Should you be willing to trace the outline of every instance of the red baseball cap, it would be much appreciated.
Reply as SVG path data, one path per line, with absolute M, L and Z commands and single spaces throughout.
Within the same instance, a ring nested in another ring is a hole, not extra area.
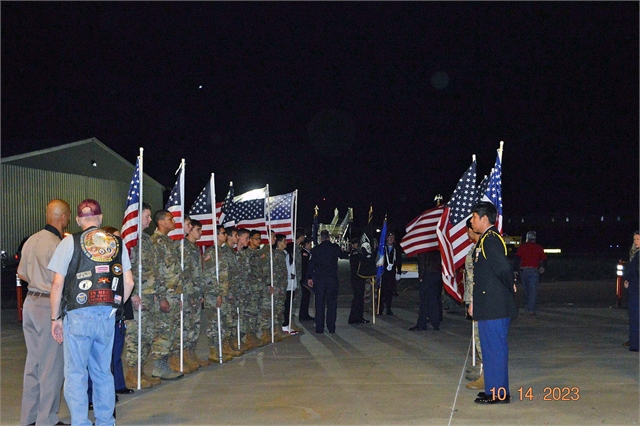
M 94 216 L 102 214 L 100 204 L 96 200 L 90 199 L 85 199 L 78 205 L 77 210 L 77 217 L 87 217 Z

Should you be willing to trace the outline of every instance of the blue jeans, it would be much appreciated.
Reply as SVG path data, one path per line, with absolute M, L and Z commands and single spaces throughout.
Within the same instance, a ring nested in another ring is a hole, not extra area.
M 114 412 L 115 406 L 115 391 L 113 377 L 110 369 L 115 327 L 115 314 L 110 306 L 97 306 L 75 309 L 67 312 L 64 321 L 64 372 L 65 380 L 64 391 L 65 399 L 69 408 L 73 425 L 83 426 L 92 424 L 88 417 L 88 373 L 93 378 L 94 412 L 97 426 L 115 424 Z
M 527 303 L 527 308 L 529 313 L 535 312 L 536 301 L 537 291 L 539 279 L 539 270 L 536 268 L 523 268 L 520 272 L 521 279 L 524 287 Z

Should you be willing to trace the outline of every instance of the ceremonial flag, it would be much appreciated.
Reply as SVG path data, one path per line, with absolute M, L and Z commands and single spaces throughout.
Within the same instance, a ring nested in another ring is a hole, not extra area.
M 374 251 L 372 243 L 373 235 L 373 215 L 372 204 L 370 207 L 368 218 L 368 222 L 364 229 L 360 239 L 359 247 L 362 257 L 358 270 L 358 276 L 365 278 L 372 278 L 376 276 L 376 254 Z
M 215 201 L 212 199 L 211 184 L 211 180 L 202 191 L 195 202 L 189 210 L 189 217 L 192 219 L 196 219 L 202 223 L 202 238 L 196 242 L 197 245 L 206 247 L 214 245 L 214 239 L 217 234 L 216 229 L 221 213 L 223 202 L 216 203 L 215 218 L 213 212 L 212 205 Z
M 167 235 L 173 240 L 180 240 L 185 238 L 183 227 L 184 213 L 183 193 L 184 189 L 184 159 L 182 162 L 177 172 L 179 174 L 176 182 L 172 190 L 165 209 L 171 212 L 175 221 L 175 229 Z
M 218 223 L 227 226 L 235 226 L 235 221 L 232 215 L 233 208 L 234 192 L 233 182 L 230 182 L 230 187 L 227 195 L 221 207 L 221 211 L 218 217 Z
M 294 200 L 295 202 L 294 192 L 281 195 L 269 197 L 267 207 L 267 219 L 270 220 L 270 226 L 272 231 L 276 234 L 285 234 L 287 242 L 293 242 L 294 238 L 294 226 L 293 222 Z
M 501 141 L 501 147 L 498 151 L 496 161 L 483 192 L 479 195 L 482 201 L 488 201 L 494 204 L 497 210 L 497 216 L 495 225 L 501 235 L 502 234 L 503 226 L 503 210 L 501 192 L 501 167 L 502 145 Z
M 130 184 L 121 232 L 121 237 L 130 254 L 132 247 L 136 246 L 138 241 L 138 229 L 140 221 L 139 215 L 140 203 L 140 156 L 137 159 L 135 170 Z
M 400 244 L 407 256 L 411 257 L 424 252 L 439 250 L 438 238 L 436 232 L 438 222 L 444 210 L 444 206 L 439 206 L 425 211 L 411 221 L 406 228 L 406 233 Z
M 267 236 L 265 208 L 266 188 L 255 189 L 235 197 L 234 198 L 229 210 L 225 211 L 225 220 L 226 226 L 234 226 L 240 229 L 259 230 L 264 244 L 269 244 L 270 242 Z M 227 202 L 223 208 L 227 210 Z
M 376 274 L 376 281 L 379 285 L 381 277 L 384 272 L 384 261 L 386 254 L 386 250 L 387 250 L 386 246 L 387 224 L 387 218 L 385 214 L 385 217 L 381 234 L 379 243 L 377 259 L 376 265 L 377 269 Z
M 462 301 L 463 288 L 458 284 L 457 269 L 463 265 L 465 257 L 471 245 L 466 232 L 466 221 L 471 215 L 471 211 L 478 199 L 476 184 L 476 162 L 474 154 L 472 163 L 459 181 L 450 200 L 445 206 L 436 230 L 438 238 L 442 261 L 442 276 L 446 291 L 458 301 Z

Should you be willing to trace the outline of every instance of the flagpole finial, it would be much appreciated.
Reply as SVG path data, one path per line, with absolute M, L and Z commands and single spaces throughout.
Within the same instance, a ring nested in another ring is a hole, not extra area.
M 504 142 L 505 141 L 500 141 L 500 146 L 499 150 L 501 151 L 503 150 Z
M 443 196 L 441 194 L 437 194 L 434 199 L 435 202 L 436 200 L 436 207 L 438 207 L 441 203 L 443 199 Z
M 319 209 L 317 205 L 314 207 L 315 215 L 319 214 L 318 213 Z
M 476 162 L 476 156 L 474 153 L 472 156 L 472 162 Z
M 230 186 L 233 186 L 233 182 L 231 180 L 230 182 Z

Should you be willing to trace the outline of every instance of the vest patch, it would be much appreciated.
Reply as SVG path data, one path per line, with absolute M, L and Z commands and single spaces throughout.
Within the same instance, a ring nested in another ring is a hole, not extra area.
M 91 288 L 93 284 L 91 280 L 82 280 L 78 285 L 78 286 L 81 290 L 85 290 L 85 291 Z
M 88 292 L 89 299 L 89 303 L 92 305 L 100 303 L 114 303 L 114 292 L 110 289 L 95 289 L 97 290 L 92 290 Z
M 81 305 L 86 303 L 87 301 L 87 295 L 84 293 L 79 293 L 76 297 L 76 302 Z
M 104 273 L 108 273 L 109 271 L 109 266 L 107 265 L 99 265 L 95 267 L 95 270 L 97 274 Z
M 112 271 L 114 275 L 121 275 L 122 273 L 122 266 L 119 264 L 114 264 L 112 267 Z
M 98 228 L 95 228 L 88 232 L 83 233 L 80 243 L 82 251 L 86 257 L 95 262 L 111 262 L 118 253 L 118 241 L 114 236 Z
M 89 270 L 90 271 L 85 271 L 77 273 L 76 276 L 77 279 L 82 279 L 87 278 L 92 276 L 92 272 Z
M 119 280 L 119 278 L 118 277 L 114 277 L 112 282 L 111 289 L 116 292 Z

